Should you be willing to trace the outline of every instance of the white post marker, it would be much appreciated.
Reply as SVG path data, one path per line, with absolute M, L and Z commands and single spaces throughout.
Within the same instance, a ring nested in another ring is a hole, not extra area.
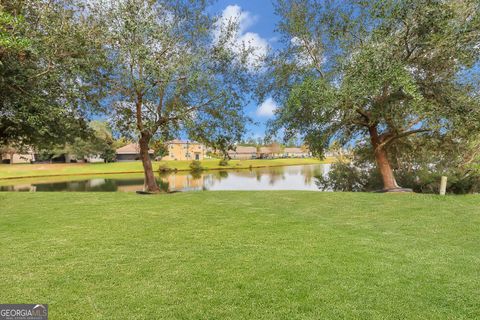
M 446 193 L 447 182 L 447 178 L 446 176 L 442 176 L 441 178 L 440 191 L 440 195 L 445 195 Z

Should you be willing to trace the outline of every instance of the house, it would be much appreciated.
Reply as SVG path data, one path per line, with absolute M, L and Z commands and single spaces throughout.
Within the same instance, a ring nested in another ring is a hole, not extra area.
M 272 156 L 272 151 L 270 147 L 259 147 L 258 150 L 257 157 L 263 159 L 267 158 L 271 158 Z
M 301 148 L 295 147 L 291 147 L 293 148 L 285 148 L 284 151 L 284 155 L 285 157 L 294 158 L 302 158 L 309 157 L 310 155 L 309 151 Z
M 202 160 L 206 157 L 207 148 L 202 144 L 197 142 L 191 141 L 185 141 L 177 139 L 165 143 L 167 144 L 167 151 L 168 149 L 167 155 L 162 158 L 162 160 Z
M 64 153 L 60 154 L 54 155 L 50 158 L 46 159 L 40 155 L 37 155 L 35 163 L 75 163 L 96 162 L 104 162 L 103 159 L 98 156 L 86 156 L 83 158 L 71 153 Z
M 268 159 L 277 158 L 282 155 L 281 154 L 280 147 L 278 146 L 265 146 L 259 148 L 257 154 L 257 158 L 264 159 Z
M 116 160 L 121 162 L 124 161 L 133 161 L 140 160 L 140 147 L 138 143 L 131 143 L 116 150 Z M 150 158 L 152 158 L 153 160 L 154 150 L 150 149 L 149 152 Z
M 257 157 L 257 148 L 252 146 L 237 146 L 235 150 L 230 150 L 229 149 L 228 154 L 231 159 L 245 160 L 252 159 L 256 159 Z
M 85 156 L 85 161 L 89 163 L 101 163 L 105 162 L 105 158 L 104 160 L 100 155 L 90 155 L 86 157 Z
M 6 152 L 2 154 L 0 154 L 0 163 L 18 164 L 23 163 L 31 163 L 35 161 L 35 155 L 33 150 L 31 149 L 26 150 L 26 151 L 21 153 L 17 153 L 17 150 L 16 150 L 12 148 L 10 152 Z
M 278 143 L 274 142 L 274 143 L 264 146 L 258 148 L 257 157 L 258 158 L 264 159 L 268 159 L 277 158 L 282 156 L 282 146 Z

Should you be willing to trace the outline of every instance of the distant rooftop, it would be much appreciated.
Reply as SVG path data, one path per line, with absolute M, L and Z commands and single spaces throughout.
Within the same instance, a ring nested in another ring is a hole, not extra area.
M 260 147 L 259 149 L 259 153 L 263 154 L 267 154 L 272 153 L 272 148 L 270 147 Z
M 117 149 L 116 152 L 118 154 L 139 154 L 140 152 L 140 147 L 138 143 L 131 143 L 127 145 Z M 154 152 L 154 150 L 150 149 L 148 153 L 153 154 Z
M 301 148 L 295 147 L 291 147 L 293 148 L 285 148 L 284 151 L 286 153 L 305 153 L 306 151 Z
M 234 154 L 248 154 L 255 153 L 257 152 L 257 148 L 252 146 L 238 146 L 237 145 L 236 150 L 230 150 L 229 153 Z
M 167 144 L 188 144 L 186 143 L 191 144 L 200 144 L 199 142 L 193 141 L 182 140 L 178 139 L 173 139 L 175 140 L 168 141 Z

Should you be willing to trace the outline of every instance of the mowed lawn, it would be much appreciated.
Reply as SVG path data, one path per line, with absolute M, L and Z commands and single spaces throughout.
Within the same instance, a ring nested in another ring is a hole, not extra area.
M 431 195 L 292 192 L 192 192 L 168 195 L 148 196 L 120 193 L 0 193 L 0 302 L 5 303 L 49 303 L 50 319 L 477 319 L 480 315 L 480 196 L 448 196 L 443 198 Z
M 143 169 L 141 161 L 135 161 L 132 162 L 94 163 L 44 164 L 16 164 L 12 165 L 6 164 L 0 164 L 0 179 L 46 176 L 71 175 L 84 175 L 118 173 L 142 173 Z M 202 166 L 206 169 L 239 169 L 253 167 L 264 167 L 328 163 L 333 162 L 332 158 L 327 159 L 322 161 L 314 158 L 287 158 L 285 159 L 269 159 L 249 160 L 233 160 L 229 161 L 228 166 L 219 166 L 219 159 L 209 159 L 201 161 Z M 152 163 L 155 171 L 159 169 L 160 165 L 179 170 L 190 170 L 189 166 L 192 161 L 160 161 Z

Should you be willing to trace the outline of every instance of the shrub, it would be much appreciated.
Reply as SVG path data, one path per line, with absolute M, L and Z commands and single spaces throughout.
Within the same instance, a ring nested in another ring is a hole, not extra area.
M 413 168 L 409 170 L 403 169 L 399 169 L 395 170 L 395 174 L 398 184 L 405 187 L 412 188 L 414 192 L 436 194 L 439 190 L 440 181 L 442 174 L 448 177 L 447 193 L 457 194 L 478 193 L 480 190 L 480 172 L 473 170 L 465 170 L 461 168 L 451 168 L 440 173 L 428 166 Z M 331 169 L 326 176 L 322 175 L 316 176 L 316 183 L 320 189 L 324 190 L 343 191 L 358 191 L 365 192 L 378 190 L 382 190 L 382 181 L 374 163 L 364 162 L 353 162 L 339 162 L 332 164 Z
M 219 161 L 219 166 L 228 166 L 228 161 L 227 159 L 223 159 Z
M 170 172 L 175 170 L 171 168 L 166 164 L 160 164 L 158 171 L 161 173 L 165 173 Z
M 191 170 L 192 171 L 196 172 L 201 171 L 204 169 L 201 165 L 201 162 L 197 160 L 193 160 L 190 164 L 189 166 Z

